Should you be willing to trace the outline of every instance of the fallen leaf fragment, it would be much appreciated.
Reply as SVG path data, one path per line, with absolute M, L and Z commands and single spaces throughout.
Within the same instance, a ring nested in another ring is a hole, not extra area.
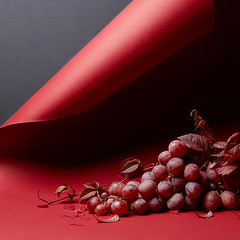
M 47 204 L 39 204 L 41 205 L 37 205 L 37 207 L 42 208 L 49 208 L 49 205 Z
M 113 223 L 119 221 L 120 219 L 118 215 L 114 215 L 113 217 L 103 219 L 97 218 L 96 218 L 99 223 Z
M 213 217 L 213 214 L 211 210 L 206 214 L 200 214 L 196 212 L 196 215 L 201 218 L 209 218 Z

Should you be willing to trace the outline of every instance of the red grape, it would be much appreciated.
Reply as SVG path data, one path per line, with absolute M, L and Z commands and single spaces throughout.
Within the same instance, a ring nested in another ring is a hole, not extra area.
M 158 157 L 158 160 L 160 164 L 165 165 L 166 165 L 168 161 L 172 158 L 170 151 L 166 150 L 166 151 L 161 152 Z
M 207 175 L 210 181 L 214 182 L 212 183 L 217 183 L 221 181 L 222 177 L 213 170 L 212 167 L 215 166 L 216 163 L 212 163 L 208 165 L 207 170 Z
M 229 209 L 234 209 L 238 206 L 238 202 L 237 195 L 234 193 L 230 191 L 226 190 L 220 195 L 221 199 L 221 203 L 224 208 Z
M 157 178 L 158 181 L 165 180 L 167 178 L 168 174 L 168 172 L 165 166 L 163 165 L 159 165 L 155 166 L 152 170 L 153 175 Z
M 97 216 L 101 216 L 105 214 L 106 212 L 106 207 L 104 205 L 100 204 L 96 206 L 95 211 L 95 212 Z
M 125 185 L 121 182 L 120 182 L 114 181 L 116 182 L 112 182 L 111 185 L 110 185 L 108 190 L 110 195 L 118 196 L 122 196 L 122 190 Z
M 184 178 L 189 181 L 193 181 L 197 179 L 199 176 L 199 169 L 197 165 L 193 163 L 190 163 L 186 165 L 184 169 L 183 174 Z
M 141 183 L 142 182 L 146 180 L 151 180 L 155 182 L 157 182 L 158 181 L 154 174 L 151 172 L 146 172 L 142 175 L 141 179 Z
M 219 194 L 215 191 L 212 191 L 208 192 L 205 196 L 203 200 L 203 205 L 206 210 L 215 210 L 220 206 L 221 202 L 221 198 Z
M 104 204 L 108 212 L 111 212 L 111 206 L 112 204 L 116 199 L 112 197 L 108 198 L 104 203 Z
M 106 199 L 108 196 L 109 195 L 108 192 L 103 192 L 101 195 L 102 200 L 103 199 Z
M 200 197 L 202 190 L 202 189 L 199 183 L 195 182 L 188 182 L 185 187 L 185 192 L 187 195 L 189 197 L 193 199 L 196 199 Z
M 120 200 L 116 200 L 112 203 L 111 207 L 111 211 L 112 213 L 117 215 L 119 216 L 123 216 L 127 213 L 128 209 L 128 203 L 124 200 L 118 199 Z
M 181 176 L 177 176 L 179 177 L 172 177 L 171 181 L 173 186 L 174 190 L 175 193 L 183 191 L 187 182 L 186 179 Z
M 186 209 L 191 210 L 192 210 L 196 209 L 199 203 L 199 199 L 193 199 L 189 197 L 186 195 L 185 196 L 185 205 Z
M 147 200 L 153 197 L 156 193 L 156 188 L 157 186 L 155 182 L 151 180 L 146 180 L 140 184 L 139 187 L 139 191 L 143 198 Z
M 178 176 L 183 171 L 184 167 L 185 164 L 183 159 L 175 157 L 176 158 L 172 158 L 167 164 L 166 167 L 168 172 L 173 175 L 176 176 Z
M 203 191 L 204 191 L 208 190 L 210 186 L 210 182 L 205 172 L 204 172 L 200 170 L 199 172 L 199 176 L 197 180 L 196 180 L 201 186 Z
M 168 209 L 173 210 L 182 210 L 184 206 L 184 198 L 181 194 L 177 193 L 174 194 L 168 199 L 167 204 Z
M 168 148 L 173 158 L 174 157 L 181 157 L 185 156 L 187 152 L 187 148 L 186 145 L 182 142 L 178 140 L 174 140 L 169 144 Z
M 135 214 L 142 214 L 146 213 L 147 209 L 148 209 L 148 205 L 146 201 L 142 198 L 137 198 L 139 199 L 134 200 L 131 204 L 130 206 L 132 210 Z
M 87 208 L 90 213 L 95 213 L 95 209 L 97 205 L 101 204 L 101 199 L 98 197 L 92 197 L 88 200 L 87 204 Z
M 153 198 L 148 201 L 148 207 L 151 212 L 159 212 L 163 209 L 164 205 L 163 199 L 159 196 L 157 196 Z
M 174 191 L 173 187 L 171 182 L 167 180 L 163 180 L 165 181 L 162 181 L 158 184 L 157 189 L 160 196 L 164 198 L 167 198 L 173 195 Z
M 134 186 L 139 187 L 140 183 L 141 182 L 136 181 L 132 180 L 134 181 L 130 181 L 125 185 L 136 185 Z
M 139 190 L 137 186 L 136 185 L 132 185 L 128 184 L 122 189 L 122 195 L 125 199 L 129 200 L 133 200 L 137 198 L 139 193 Z

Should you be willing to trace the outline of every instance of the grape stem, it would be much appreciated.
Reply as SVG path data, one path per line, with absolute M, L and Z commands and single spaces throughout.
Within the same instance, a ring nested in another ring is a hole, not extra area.
M 52 201 L 48 201 L 40 197 L 40 190 L 42 189 L 38 189 L 37 195 L 39 199 L 40 200 L 48 204 L 49 205 L 53 203 L 55 203 L 61 201 L 65 199 L 72 199 L 77 196 L 81 194 L 82 193 L 75 193 L 74 195 L 70 195 L 57 199 Z
M 210 162 L 208 160 L 198 169 L 201 170 L 205 167 L 206 167 L 206 165 Z

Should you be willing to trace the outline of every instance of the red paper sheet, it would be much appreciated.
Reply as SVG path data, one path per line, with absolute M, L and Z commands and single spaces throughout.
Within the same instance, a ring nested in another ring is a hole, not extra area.
M 124 86 L 138 77 L 187 45 L 213 29 L 214 15 L 213 0 L 201 0 L 197 1 L 187 0 L 166 0 L 162 1 L 152 0 L 134 0 L 106 27 L 91 41 L 43 87 L 21 108 L 2 126 L 19 123 L 28 122 L 43 121 L 71 116 L 79 113 L 95 105 Z
M 100 144 L 105 142 L 113 153 L 118 145 L 111 134 L 118 126 L 111 126 L 109 115 L 116 111 L 113 106 L 102 111 L 102 107 L 97 107 L 105 99 L 125 86 L 190 43 L 212 30 L 214 23 L 213 0 L 201 0 L 197 1 L 187 0 L 166 0 L 162 1 L 152 0 L 135 0 L 130 4 L 107 26 L 68 63 L 0 128 L 0 155 L 5 156 L 26 157 L 44 159 L 50 159 L 56 154 L 55 159 L 63 158 L 67 159 L 71 151 L 71 159 L 74 155 L 84 159 L 86 155 L 91 155 L 93 151 L 88 149 L 94 146 L 96 152 L 104 152 L 109 151 Z M 103 130 L 109 126 L 111 130 Z M 113 119 L 116 124 L 119 120 Z M 169 84 L 162 81 L 163 85 Z

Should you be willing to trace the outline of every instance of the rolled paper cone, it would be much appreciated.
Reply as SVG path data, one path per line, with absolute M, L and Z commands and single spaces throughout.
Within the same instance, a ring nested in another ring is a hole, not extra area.
M 110 23 L 54 76 L 26 103 L 2 126 L 4 126 L 21 123 L 52 120 L 75 115 L 84 111 L 99 103 L 138 77 L 192 42 L 212 30 L 214 26 L 214 17 L 213 0 L 134 0 Z

